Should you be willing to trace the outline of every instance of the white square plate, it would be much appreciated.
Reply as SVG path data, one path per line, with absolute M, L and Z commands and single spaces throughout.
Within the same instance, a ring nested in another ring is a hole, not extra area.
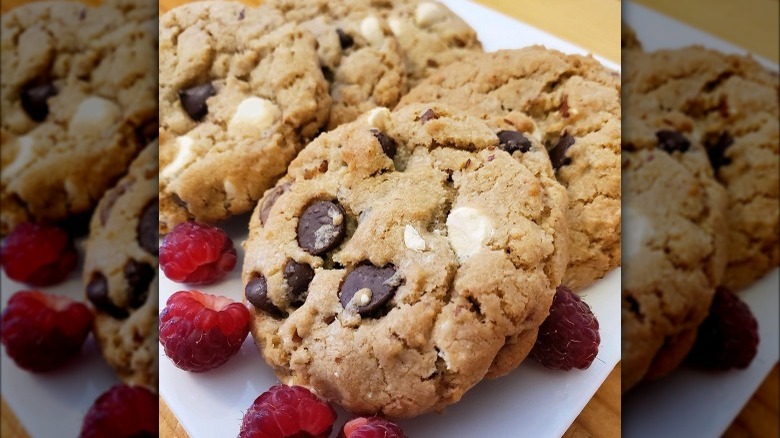
M 756 358 L 747 369 L 716 373 L 703 372 L 683 367 L 659 381 L 638 386 L 623 398 L 623 436 L 630 437 L 687 436 L 708 437 L 721 436 L 732 422 L 778 360 L 778 285 L 779 269 L 775 269 L 761 280 L 742 292 L 740 296 L 750 307 L 759 323 L 760 344 Z M 678 48 L 696 44 L 730 53 L 745 54 L 744 50 L 635 3 L 623 3 L 623 18 L 635 31 L 645 50 L 650 51 L 665 48 Z M 757 60 L 769 68 L 777 71 L 777 64 L 756 57 Z
M 520 436 L 557 437 L 564 433 L 620 359 L 620 271 L 616 270 L 586 291 L 584 297 L 596 314 L 601 327 L 601 349 L 592 366 L 586 371 L 558 372 L 548 370 L 528 360 L 519 369 L 504 378 L 480 383 L 457 404 L 448 408 L 443 414 L 430 414 L 400 423 L 409 437 L 463 437 L 488 436 L 499 438 Z M 259 395 L 278 381 L 261 357 L 250 336 L 237 355 L 221 368 L 204 374 L 193 374 L 177 369 L 160 349 L 160 394 L 192 438 L 237 435 L 244 412 Z M 486 51 L 540 44 L 566 52 L 585 54 L 584 50 L 537 29 L 465 0 L 444 1 L 473 27 L 475 27 Z M 236 269 L 227 280 L 202 289 L 207 292 L 224 295 L 240 301 L 244 292 L 239 278 L 242 255 L 239 247 L 239 261 Z M 246 238 L 247 216 L 230 222 L 226 227 L 237 246 Z M 187 287 L 168 281 L 161 273 L 160 309 L 171 294 Z M 348 418 L 345 412 L 339 410 L 339 417 L 334 427 L 334 434 Z M 608 68 L 619 69 L 617 65 L 601 60 Z

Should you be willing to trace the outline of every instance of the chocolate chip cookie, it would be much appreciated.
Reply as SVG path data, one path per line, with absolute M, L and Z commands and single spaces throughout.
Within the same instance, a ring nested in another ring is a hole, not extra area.
M 565 222 L 566 192 L 556 181 L 544 147 L 532 137 L 516 131 L 495 132 L 478 119 L 440 104 L 410 105 L 394 114 L 380 107 L 357 120 L 322 135 L 308 145 L 290 165 L 287 175 L 263 197 L 251 218 L 243 275 L 246 297 L 253 315 L 252 333 L 265 358 L 283 382 L 314 388 L 319 394 L 355 413 L 380 413 L 395 417 L 409 417 L 451 405 L 490 371 L 498 354 L 513 350 L 515 366 L 526 356 L 548 311 L 566 265 L 567 245 Z
M 364 0 L 386 20 L 397 39 L 405 56 L 407 79 L 410 87 L 415 86 L 420 81 L 428 76 L 435 70 L 458 60 L 471 57 L 473 54 L 482 52 L 482 47 L 474 30 L 464 21 L 445 5 L 437 1 L 401 0 Z
M 359 2 L 338 2 L 323 0 L 301 2 L 292 0 L 272 0 L 265 4 L 282 12 L 286 20 L 298 23 L 316 37 L 318 42 L 318 54 L 323 72 L 330 85 L 332 103 L 328 125 L 328 130 L 355 119 L 362 113 L 376 107 L 394 107 L 402 95 L 406 93 L 406 75 L 403 54 L 398 42 L 385 21 L 377 14 Z
M 157 192 L 158 148 L 156 142 L 146 147 L 132 164 L 128 174 L 120 180 L 116 186 L 108 191 L 98 204 L 90 224 L 90 234 L 85 246 L 85 258 L 83 278 L 87 298 L 95 308 L 96 318 L 93 331 L 105 358 L 121 379 L 129 383 L 146 385 L 156 389 L 158 381 L 158 232 L 158 196 Z
M 546 146 L 558 181 L 567 188 L 570 205 L 567 216 L 570 233 L 570 260 L 563 284 L 575 290 L 582 289 L 620 264 L 620 132 L 621 124 L 620 79 L 618 74 L 604 67 L 593 58 L 566 54 L 535 46 L 517 50 L 505 50 L 464 59 L 436 72 L 403 98 L 398 107 L 417 102 L 440 102 L 453 105 L 483 119 L 493 130 L 518 130 L 534 137 Z
M 14 8 L 2 17 L 2 112 L 0 197 L 2 201 L 2 234 L 24 221 L 59 221 L 91 210 L 105 191 L 126 171 L 129 164 L 149 139 L 144 134 L 149 131 L 156 132 L 156 83 L 152 74 L 157 42 L 151 37 L 147 21 L 124 17 L 110 5 L 94 8 L 70 2 L 45 2 Z
M 306 139 L 313 137 L 326 122 L 331 102 L 317 56 L 315 39 L 309 33 L 293 24 L 282 25 L 282 15 L 269 8 L 248 8 L 236 2 L 197 2 L 175 8 L 160 18 L 160 108 L 161 122 L 160 147 L 160 230 L 165 232 L 180 222 L 190 219 L 210 223 L 250 210 L 261 196 L 283 173 Z
M 716 286 L 722 281 L 727 259 L 726 207 L 728 195 L 714 178 L 706 150 L 693 136 L 694 121 L 680 113 L 662 115 L 652 111 L 658 105 L 642 95 L 632 94 L 628 84 L 623 100 L 627 115 L 623 122 L 623 219 L 622 324 L 622 388 L 625 392 L 642 380 L 663 376 L 677 367 L 693 345 L 699 325 L 706 317 Z
M 727 190 L 729 197 L 728 213 L 729 260 L 722 284 L 733 290 L 744 288 L 777 266 L 780 260 L 779 225 L 780 179 L 780 112 L 778 104 L 778 77 L 749 57 L 725 54 L 699 47 L 667 50 L 646 54 L 632 54 L 632 62 L 626 62 L 626 94 L 636 96 L 642 103 L 645 116 L 659 119 L 690 118 L 688 130 L 690 138 L 705 146 L 716 178 Z

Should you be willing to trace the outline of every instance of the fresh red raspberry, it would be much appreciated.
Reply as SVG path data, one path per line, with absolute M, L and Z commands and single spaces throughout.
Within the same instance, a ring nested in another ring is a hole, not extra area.
M 339 435 L 340 438 L 406 438 L 406 436 L 398 425 L 390 421 L 380 417 L 358 417 L 346 423 Z
M 330 405 L 320 399 L 307 389 L 299 386 L 292 386 L 276 385 L 259 396 L 245 414 L 242 423 L 239 438 L 280 438 L 299 437 L 328 438 L 337 415 Z
M 531 352 L 532 356 L 544 366 L 551 369 L 568 370 L 573 368 L 587 369 L 596 357 L 600 343 L 599 326 L 598 322 L 587 303 L 583 302 L 580 297 L 564 286 L 558 286 L 548 316 L 545 321 L 541 324 L 536 342 Z
M 160 249 L 159 258 L 160 265 L 166 276 L 173 281 L 195 285 L 210 284 L 222 278 L 236 266 L 237 254 L 231 239 L 225 232 L 218 228 L 193 222 L 185 222 L 176 226 L 165 238 Z
M 78 256 L 72 239 L 60 228 L 29 223 L 21 223 L 5 239 L 0 250 L 0 260 L 8 277 L 14 280 L 34 286 L 48 286 L 63 282 L 76 265 Z
M 158 427 L 159 417 L 159 405 L 156 395 L 144 387 L 120 384 L 114 386 L 97 398 L 84 418 L 80 438 L 120 438 L 143 437 L 159 437 Z
M 21 291 L 12 295 L 2 315 L 2 341 L 7 353 L 20 367 L 33 372 L 42 372 L 52 370 L 61 366 L 78 353 L 91 329 L 94 317 L 87 306 L 64 296 L 43 293 L 39 291 Z
M 244 305 L 224 297 L 207 294 L 193 290 L 176 292 L 169 299 L 159 318 L 159 337 L 167 355 L 177 367 L 187 371 L 204 372 L 222 365 L 238 352 L 249 332 L 250 313 Z
M 696 341 L 688 357 L 689 361 L 695 365 L 708 369 L 716 370 L 743 369 L 749 366 L 756 354 L 759 341 L 758 324 L 749 307 L 727 288 L 719 287 L 716 291 L 711 304 L 708 315 L 699 327 Z

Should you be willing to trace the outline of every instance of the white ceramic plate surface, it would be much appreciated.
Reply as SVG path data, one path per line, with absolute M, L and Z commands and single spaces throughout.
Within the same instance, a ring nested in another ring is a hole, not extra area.
M 401 423 L 407 436 L 432 438 L 439 437 L 558 437 L 564 433 L 617 363 L 620 356 L 620 271 L 616 270 L 583 293 L 584 298 L 592 307 L 600 322 L 602 343 L 599 354 L 591 367 L 585 371 L 559 372 L 547 370 L 530 360 L 523 363 L 519 369 L 504 378 L 482 382 L 466 394 L 462 400 L 441 414 L 429 414 Z M 250 336 L 237 355 L 221 368 L 204 374 L 191 374 L 175 368 L 160 349 L 160 394 L 192 438 L 237 436 L 244 412 L 260 394 L 278 382 L 270 368 L 262 359 Z M 586 54 L 584 50 L 551 35 L 486 8 L 464 0 L 444 1 L 476 29 L 486 51 L 540 44 L 566 52 Z M 235 272 L 226 280 L 201 290 L 241 300 L 243 293 L 240 278 L 242 255 L 239 249 L 240 260 Z M 232 220 L 225 228 L 237 244 L 246 238 L 247 217 Z M 186 287 L 168 281 L 161 273 L 160 309 L 171 294 Z M 333 433 L 349 418 L 344 411 L 340 411 Z M 599 59 L 608 67 L 619 70 L 619 65 Z
M 724 373 L 708 373 L 684 367 L 656 382 L 640 385 L 623 398 L 622 435 L 629 438 L 640 437 L 682 436 L 713 437 L 721 436 L 741 410 L 778 360 L 778 284 L 780 270 L 776 269 L 739 295 L 750 306 L 759 323 L 760 344 L 756 358 L 746 370 L 737 370 Z M 645 50 L 650 51 L 665 48 L 677 48 L 697 44 L 724 52 L 743 54 L 747 51 L 637 4 L 623 3 L 623 18 L 635 31 Z M 760 62 L 769 68 L 777 71 L 777 64 L 757 57 Z

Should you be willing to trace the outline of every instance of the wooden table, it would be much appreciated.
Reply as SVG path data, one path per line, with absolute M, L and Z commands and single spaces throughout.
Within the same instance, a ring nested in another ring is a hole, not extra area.
M 620 62 L 620 2 L 616 0 L 549 0 L 542 2 L 534 0 L 477 0 L 477 1 L 587 49 L 608 59 Z M 773 34 L 765 29 L 777 29 L 778 0 L 745 0 L 738 2 L 726 0 L 690 0 L 683 2 L 672 0 L 639 0 L 639 2 L 694 25 L 770 59 L 778 60 L 777 38 L 766 37 Z M 616 437 L 620 435 L 620 365 L 619 363 L 564 436 L 568 438 L 593 436 L 598 437 Z M 776 366 L 725 434 L 728 438 L 745 436 L 770 437 L 778 436 L 778 367 Z M 186 431 L 160 398 L 160 435 L 164 437 L 187 437 Z M 27 437 L 26 432 L 3 400 L 0 426 L 0 437 Z M 188 0 L 160 0 L 160 10 L 163 12 Z M 4 11 L 14 6 L 32 0 L 3 0 L 2 7 Z M 729 20 L 716 20 L 717 13 L 723 13 Z M 250 4 L 258 4 L 261 0 L 245 0 Z M 83 0 L 93 4 L 100 0 Z

